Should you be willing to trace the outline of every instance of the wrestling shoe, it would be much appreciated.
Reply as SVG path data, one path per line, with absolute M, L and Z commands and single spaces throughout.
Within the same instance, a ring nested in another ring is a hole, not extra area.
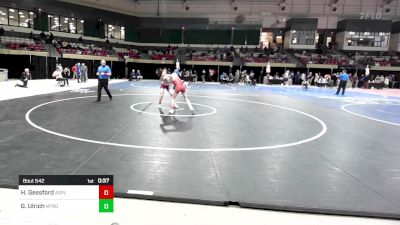
M 160 109 L 162 109 L 162 107 L 160 103 L 157 108 Z
M 170 109 L 169 112 L 169 114 L 174 114 L 175 110 L 174 109 Z

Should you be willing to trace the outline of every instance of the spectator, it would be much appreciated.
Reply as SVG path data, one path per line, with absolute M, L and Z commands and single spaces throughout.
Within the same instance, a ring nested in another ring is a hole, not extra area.
M 3 27 L 0 27 L 0 36 L 4 36 L 5 31 Z
M 81 81 L 86 83 L 88 79 L 88 67 L 84 64 L 86 63 L 82 63 L 81 68 Z
M 71 68 L 73 75 L 73 79 L 77 79 L 77 65 L 75 62 L 75 65 Z
M 27 88 L 28 80 L 31 74 L 30 73 L 29 68 L 25 68 L 24 72 L 22 72 L 22 74 L 20 78 L 20 81 L 24 82 L 23 83 L 23 85 L 17 83 L 15 86 L 16 87 L 20 87 Z
M 202 77 L 202 82 L 205 83 L 206 73 L 205 69 L 203 69 L 202 72 L 201 79 Z
M 50 32 L 49 39 L 51 44 L 53 42 L 54 38 L 54 36 L 52 32 Z
M 64 73 L 65 78 L 66 78 L 70 79 L 70 69 L 67 67 L 65 67 L 63 71 Z
M 81 65 L 79 62 L 77 65 L 77 79 L 78 83 L 82 82 L 81 69 Z
M 46 35 L 43 30 L 42 32 L 41 30 L 40 37 L 43 41 L 46 37 Z
M 385 88 L 388 88 L 390 83 L 389 75 L 388 77 L 387 75 L 384 79 L 384 84 Z
M 353 89 L 358 86 L 358 77 L 356 73 L 355 73 L 351 76 L 352 86 Z

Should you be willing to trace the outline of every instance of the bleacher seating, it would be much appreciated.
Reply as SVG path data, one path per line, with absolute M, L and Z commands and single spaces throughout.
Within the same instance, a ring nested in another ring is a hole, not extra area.
M 244 60 L 246 62 L 265 63 L 269 62 L 272 63 L 290 63 L 290 59 L 285 55 L 280 53 L 271 54 L 269 55 L 262 53 L 258 52 L 255 52 L 251 53 L 241 54 L 241 56 Z
M 186 58 L 188 59 L 186 60 L 199 61 L 221 61 L 228 62 L 233 60 L 233 58 L 225 53 L 219 54 L 221 53 L 215 54 L 214 53 L 202 52 L 201 51 L 199 52 L 188 53 Z
M 301 51 L 297 51 L 293 53 L 302 63 L 307 64 L 324 64 L 333 65 L 346 66 L 351 65 L 351 64 L 350 60 L 340 55 L 337 55 L 330 53 L 323 54 L 308 50 L 305 50 Z
M 15 37 L 11 37 L 3 36 L 5 37 L 1 37 L 1 43 L 7 48 L 14 50 L 18 50 L 37 51 L 46 51 L 44 47 L 43 43 L 39 42 L 35 42 L 34 40 L 26 38 Z
M 129 58 L 136 59 L 141 58 L 141 55 L 137 49 L 131 49 L 119 48 L 113 47 L 114 50 L 120 58 Z
M 164 49 L 148 50 L 147 53 L 151 58 L 151 59 L 156 60 L 175 60 L 177 52 L 177 48 L 171 47 L 169 47 Z
M 354 56 L 354 59 L 358 61 L 359 63 L 363 65 L 378 66 L 386 67 L 395 66 L 400 66 L 400 59 L 399 55 L 393 54 L 388 53 L 390 54 L 379 55 L 379 56 L 367 53 L 365 53 L 361 55 L 358 54 Z
M 56 47 L 57 51 L 61 54 L 74 54 L 85 55 L 106 56 L 112 56 L 112 54 L 109 50 L 96 46 L 93 44 L 88 44 L 69 42 L 61 42 L 56 45 Z

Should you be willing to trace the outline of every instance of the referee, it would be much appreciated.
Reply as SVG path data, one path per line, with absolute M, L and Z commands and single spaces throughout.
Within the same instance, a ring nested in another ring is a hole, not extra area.
M 98 87 L 97 100 L 94 102 L 100 102 L 101 98 L 101 94 L 102 88 L 104 88 L 111 101 L 112 100 L 112 96 L 108 88 L 108 84 L 109 78 L 111 75 L 111 70 L 109 66 L 107 65 L 105 60 L 102 60 L 101 63 L 102 64 L 98 67 L 96 75 L 98 76 Z
M 337 96 L 342 88 L 342 95 L 344 95 L 346 86 L 347 84 L 348 79 L 349 81 L 349 75 L 348 75 L 346 70 L 342 70 L 344 71 L 338 76 L 339 81 L 340 80 L 339 84 L 336 94 Z

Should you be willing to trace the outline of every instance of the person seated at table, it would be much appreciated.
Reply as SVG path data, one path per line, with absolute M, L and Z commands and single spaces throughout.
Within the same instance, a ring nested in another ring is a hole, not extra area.
M 302 82 L 303 90 L 308 90 L 309 86 L 310 87 L 312 79 L 313 78 L 312 73 L 309 73 L 306 77 L 304 81 Z
M 59 68 L 58 68 L 53 72 L 52 77 L 56 79 L 56 81 L 61 82 L 63 82 L 63 85 L 61 86 L 65 86 L 67 84 L 69 87 L 69 83 L 68 78 L 64 78 L 62 74 L 62 70 Z
M 141 81 L 139 80 L 143 79 L 143 75 L 142 77 L 140 70 L 137 70 L 136 75 L 136 80 Z
M 386 76 L 384 79 L 384 87 L 387 88 L 389 87 L 390 81 L 389 76 Z
M 233 83 L 235 82 L 235 77 L 232 72 L 229 74 L 229 78 L 228 83 L 234 84 Z
M 132 69 L 132 70 L 129 76 L 129 81 L 131 81 L 137 78 L 136 77 L 135 69 Z
M 228 77 L 224 71 L 220 76 L 220 80 L 221 84 L 227 84 L 228 82 Z
M 17 83 L 15 86 L 16 87 L 20 87 L 27 88 L 28 80 L 31 74 L 30 73 L 29 68 L 26 68 L 25 67 L 24 72 L 22 72 L 20 79 L 20 81 L 24 82 L 23 83 L 22 85 Z

